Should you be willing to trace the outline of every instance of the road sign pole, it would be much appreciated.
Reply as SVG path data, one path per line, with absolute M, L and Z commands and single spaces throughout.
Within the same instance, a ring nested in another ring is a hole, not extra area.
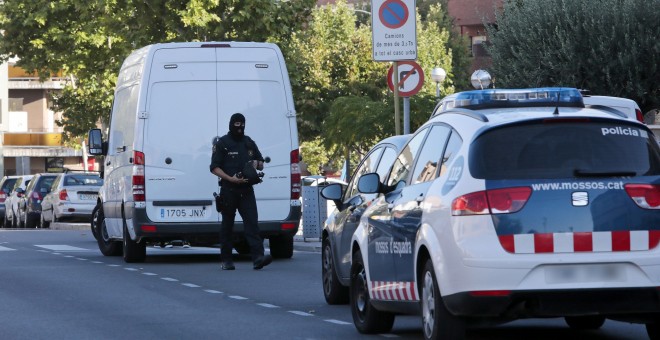
M 409 134 L 410 132 L 410 98 L 408 97 L 403 97 L 403 133 L 405 134 Z
M 394 60 L 393 64 L 394 80 L 394 97 L 395 119 L 395 135 L 400 135 L 400 128 L 399 97 L 399 81 L 398 62 Z

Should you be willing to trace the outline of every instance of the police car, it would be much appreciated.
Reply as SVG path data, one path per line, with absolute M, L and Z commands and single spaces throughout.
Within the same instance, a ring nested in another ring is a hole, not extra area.
M 459 93 L 454 100 L 455 107 L 433 117 L 416 131 L 398 156 L 382 184 L 378 173 L 367 173 L 358 180 L 358 191 L 380 195 L 365 211 L 351 240 L 350 304 L 356 329 L 364 333 L 388 332 L 397 314 L 421 314 L 424 337 L 430 339 L 462 339 L 467 327 L 476 323 L 500 323 L 522 318 L 564 317 L 570 327 L 578 329 L 598 329 L 606 318 L 644 324 L 651 339 L 660 339 L 660 151 L 655 135 L 646 126 L 610 108 L 585 108 L 579 90 L 563 88 L 541 88 L 517 90 L 478 90 Z

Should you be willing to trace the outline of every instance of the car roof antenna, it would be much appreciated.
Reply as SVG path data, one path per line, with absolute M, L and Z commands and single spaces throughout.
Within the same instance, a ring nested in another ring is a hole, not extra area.
M 559 114 L 559 110 L 558 110 L 560 98 L 561 96 L 561 88 L 560 88 L 557 94 L 557 104 L 553 113 L 553 115 L 558 116 Z

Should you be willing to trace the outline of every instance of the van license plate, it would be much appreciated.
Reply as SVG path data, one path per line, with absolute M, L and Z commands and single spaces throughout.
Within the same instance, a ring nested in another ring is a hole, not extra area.
M 206 217 L 206 209 L 200 208 L 186 208 L 172 209 L 160 208 L 160 216 L 162 219 L 179 220 L 192 219 L 197 218 L 201 218 Z

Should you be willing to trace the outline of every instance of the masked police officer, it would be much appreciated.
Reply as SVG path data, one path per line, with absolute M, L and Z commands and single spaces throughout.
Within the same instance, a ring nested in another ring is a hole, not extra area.
M 233 239 L 232 239 L 236 210 L 240 213 L 244 224 L 244 234 L 250 248 L 253 261 L 253 269 L 258 270 L 271 263 L 273 257 L 264 254 L 263 239 L 259 236 L 257 204 L 252 186 L 240 173 L 249 161 L 258 170 L 262 170 L 264 160 L 255 142 L 249 137 L 244 134 L 245 126 L 245 118 L 241 113 L 236 113 L 231 116 L 229 126 L 229 132 L 214 142 L 210 171 L 220 178 L 221 191 L 220 195 L 222 222 L 220 235 L 222 270 L 235 270 L 232 258 Z

